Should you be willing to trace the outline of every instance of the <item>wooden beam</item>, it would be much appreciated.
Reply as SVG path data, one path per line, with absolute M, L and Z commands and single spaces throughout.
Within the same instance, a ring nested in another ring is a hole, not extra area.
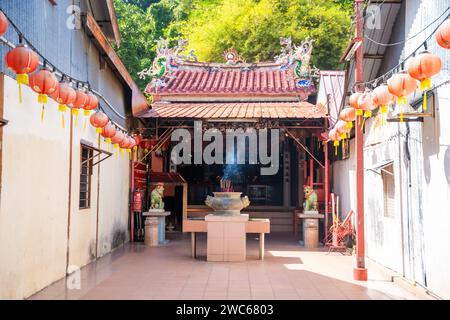
M 117 70 L 120 75 L 132 91 L 132 113 L 135 115 L 140 114 L 144 112 L 149 109 L 149 105 L 147 100 L 134 81 L 126 68 L 123 63 L 109 43 L 106 37 L 103 33 L 100 27 L 90 13 L 87 13 L 85 17 L 86 17 L 86 26 L 92 34 L 96 40 L 101 51 L 103 51 L 105 55 L 111 63 Z

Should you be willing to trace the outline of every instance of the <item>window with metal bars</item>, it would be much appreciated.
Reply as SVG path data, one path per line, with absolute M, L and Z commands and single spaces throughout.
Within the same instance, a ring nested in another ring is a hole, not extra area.
M 383 187 L 384 209 L 384 217 L 395 218 L 395 186 L 394 171 L 394 167 L 392 163 L 382 168 L 381 169 L 381 175 L 383 183 Z
M 86 209 L 90 208 L 91 202 L 91 180 L 93 169 L 93 161 L 92 163 L 93 155 L 93 150 L 85 146 L 81 145 L 80 174 L 80 185 L 79 208 L 82 209 Z

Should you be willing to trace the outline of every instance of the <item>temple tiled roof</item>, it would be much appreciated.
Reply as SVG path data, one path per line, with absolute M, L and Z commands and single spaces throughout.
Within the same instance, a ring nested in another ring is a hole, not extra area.
M 295 85 L 295 80 L 290 77 L 287 71 L 278 69 L 277 66 L 265 67 L 257 66 L 251 69 L 246 69 L 226 66 L 220 68 L 202 67 L 195 68 L 185 68 L 176 71 L 171 79 L 167 80 L 167 85 L 158 89 L 148 86 L 145 92 L 158 96 L 197 96 L 201 95 L 206 96 L 276 96 L 284 97 L 291 96 L 296 96 L 303 100 L 307 99 L 308 96 L 315 91 L 314 85 L 306 88 Z
M 151 110 L 140 117 L 145 118 L 201 119 L 259 119 L 263 118 L 278 119 L 294 119 L 317 118 L 322 118 L 327 116 L 327 108 L 320 104 L 315 106 L 307 102 L 241 102 L 237 103 L 191 102 L 186 102 L 182 103 L 154 103 Z

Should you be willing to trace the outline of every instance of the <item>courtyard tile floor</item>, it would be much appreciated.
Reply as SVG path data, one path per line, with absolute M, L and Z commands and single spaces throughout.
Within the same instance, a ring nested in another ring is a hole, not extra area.
M 164 247 L 150 248 L 140 244 L 128 244 L 112 253 L 81 269 L 81 288 L 77 290 L 67 290 L 65 278 L 34 295 L 29 299 L 190 299 L 222 300 L 226 299 L 249 300 L 296 299 L 355 299 L 417 299 L 417 296 L 389 281 L 386 275 L 377 272 L 377 268 L 369 268 L 369 282 L 352 281 L 352 268 L 355 258 L 335 253 L 327 254 L 326 250 L 310 251 L 304 250 L 293 236 L 272 234 L 266 237 L 266 256 L 264 261 L 258 261 L 258 243 L 256 235 L 248 235 L 248 261 L 241 263 L 214 263 L 206 262 L 206 238 L 200 234 L 198 247 L 199 257 L 196 261 L 190 257 L 190 235 L 169 234 L 170 244 Z

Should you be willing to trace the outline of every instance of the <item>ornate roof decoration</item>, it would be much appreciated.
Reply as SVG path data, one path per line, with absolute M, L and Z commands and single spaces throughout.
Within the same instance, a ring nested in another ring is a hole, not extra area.
M 161 39 L 157 41 L 157 53 L 151 68 L 146 69 L 139 73 L 141 80 L 151 76 L 151 81 L 147 87 L 146 92 L 152 95 L 176 95 L 180 96 L 199 95 L 226 95 L 240 97 L 244 95 L 252 96 L 259 95 L 281 95 L 280 97 L 296 96 L 305 99 L 315 91 L 315 84 L 313 80 L 319 76 L 319 71 L 315 66 L 311 67 L 310 63 L 314 40 L 307 38 L 298 46 L 293 45 L 291 37 L 280 39 L 281 53 L 274 62 L 246 63 L 233 47 L 224 52 L 225 63 L 206 63 L 198 62 L 193 50 L 187 56 L 181 53 L 186 50 L 187 40 L 178 40 L 177 46 L 170 48 L 167 40 Z
M 280 55 L 275 58 L 276 63 L 281 64 L 280 69 L 288 71 L 290 76 L 295 80 L 297 86 L 302 87 L 309 87 L 313 85 L 312 78 L 319 78 L 319 71 L 315 66 L 311 67 L 310 63 L 314 40 L 307 37 L 299 46 L 293 45 L 291 37 L 281 38 L 280 43 L 282 47 Z
M 152 67 L 142 70 L 138 75 L 140 79 L 145 79 L 150 76 L 152 79 L 150 86 L 154 88 L 166 87 L 168 81 L 174 78 L 174 73 L 179 67 L 182 62 L 197 62 L 198 60 L 192 49 L 187 56 L 182 54 L 182 53 L 186 48 L 188 44 L 188 40 L 179 39 L 177 45 L 171 49 L 169 46 L 169 41 L 162 38 L 156 41 L 157 45 L 157 50 L 155 59 L 154 59 Z
M 240 56 L 236 50 L 237 49 L 231 48 L 224 52 L 224 58 L 226 62 L 227 65 L 235 65 L 239 63 L 245 63 L 245 60 L 242 58 Z

